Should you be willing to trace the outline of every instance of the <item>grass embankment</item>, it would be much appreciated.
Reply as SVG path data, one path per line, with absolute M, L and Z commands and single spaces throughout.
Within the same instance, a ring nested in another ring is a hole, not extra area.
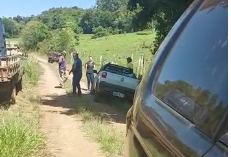
M 120 130 L 118 129 L 114 126 L 109 124 L 108 121 L 110 121 L 110 119 L 102 118 L 104 117 L 94 115 L 91 111 L 85 108 L 83 102 L 82 104 L 81 100 L 76 100 L 78 105 L 83 104 L 78 107 L 77 111 L 78 115 L 82 118 L 83 122 L 82 128 L 85 133 L 91 138 L 95 141 L 100 144 L 100 147 L 102 151 L 110 156 L 118 155 L 122 155 L 123 151 L 124 139 L 124 133 Z
M 20 92 L 17 98 L 17 104 L 12 106 L 8 110 L 0 109 L 0 118 L 1 116 L 0 125 L 0 157 L 30 157 L 38 154 L 39 150 L 43 145 L 43 140 L 42 136 L 38 130 L 39 116 L 37 104 L 31 102 L 34 96 L 33 87 L 37 82 L 39 78 L 39 72 L 37 69 L 36 64 L 32 58 L 28 58 L 27 60 L 23 61 L 23 65 L 25 69 L 25 74 L 23 78 L 23 92 Z
M 113 35 L 108 36 L 95 39 L 91 39 L 92 35 L 88 35 L 84 34 L 80 35 L 80 41 L 79 50 L 84 59 L 82 60 L 85 60 L 89 55 L 93 56 L 94 60 L 98 63 L 100 63 L 100 56 L 102 55 L 105 60 L 109 62 L 115 62 L 114 60 L 114 56 L 112 55 L 116 55 L 117 62 L 122 65 L 126 65 L 126 60 L 125 58 L 132 55 L 133 53 L 134 61 L 134 67 L 137 68 L 140 55 L 143 53 L 145 54 L 144 59 L 145 57 L 145 66 L 149 66 L 148 65 L 151 61 L 153 57 L 150 51 L 150 46 L 152 43 L 154 39 L 155 35 L 152 31 L 142 31 L 144 32 L 129 33 L 125 34 Z
M 118 128 L 113 124 L 109 122 L 114 121 L 107 115 L 101 114 L 100 111 L 104 110 L 108 110 L 106 109 L 113 106 L 108 106 L 105 104 L 100 104 L 93 102 L 93 101 L 90 95 L 84 95 L 81 97 L 72 97 L 71 101 L 73 101 L 70 103 L 76 104 L 75 111 L 76 114 L 83 122 L 82 128 L 88 137 L 99 144 L 102 151 L 104 153 L 111 157 L 124 154 L 123 153 L 124 139 L 124 133 L 123 128 Z M 68 80 L 65 87 L 68 93 L 72 90 L 70 86 L 71 82 Z M 123 104 L 121 103 L 119 109 L 124 110 L 125 113 L 127 109 L 128 108 L 124 108 Z

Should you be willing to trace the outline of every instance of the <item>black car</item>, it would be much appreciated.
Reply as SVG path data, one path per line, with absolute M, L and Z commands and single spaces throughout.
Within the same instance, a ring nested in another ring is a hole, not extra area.
M 228 157 L 228 56 L 228 1 L 216 0 L 196 0 L 185 12 L 180 18 L 169 33 L 159 48 L 151 66 L 137 88 L 134 98 L 133 105 L 130 109 L 127 114 L 126 157 Z

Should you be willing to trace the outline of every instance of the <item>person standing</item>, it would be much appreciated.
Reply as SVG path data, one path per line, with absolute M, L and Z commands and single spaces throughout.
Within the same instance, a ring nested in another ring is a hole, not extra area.
M 76 94 L 76 87 L 78 90 L 78 95 L 80 96 L 82 94 L 81 89 L 80 80 L 81 82 L 82 74 L 82 62 L 80 58 L 78 57 L 78 53 L 74 52 L 73 55 L 74 62 L 72 66 L 72 68 L 69 73 L 69 76 L 72 72 L 73 74 L 72 82 L 73 90 L 73 94 Z
M 58 70 L 59 69 L 60 84 L 60 85 L 63 89 L 64 84 L 67 79 L 66 74 L 66 61 L 65 57 L 66 55 L 65 51 L 63 52 L 62 52 L 60 56 L 58 62 L 59 66 Z
M 87 79 L 88 89 L 89 91 L 93 91 L 94 76 L 94 72 L 95 64 L 92 57 L 90 55 L 89 59 L 90 60 L 85 63 L 86 71 L 86 75 Z M 91 89 L 90 87 L 91 85 Z
M 130 57 L 125 58 L 127 59 L 127 68 L 129 68 L 133 74 L 133 67 L 132 58 Z

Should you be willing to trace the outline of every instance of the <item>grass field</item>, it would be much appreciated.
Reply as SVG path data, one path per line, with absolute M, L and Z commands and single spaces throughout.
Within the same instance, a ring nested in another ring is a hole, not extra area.
M 80 35 L 80 41 L 79 50 L 82 55 L 82 57 L 86 60 L 87 56 L 91 55 L 98 64 L 100 61 L 100 56 L 102 55 L 105 60 L 109 62 L 114 62 L 114 56 L 112 55 L 116 55 L 117 60 L 118 64 L 125 65 L 126 63 L 126 59 L 124 58 L 131 56 L 133 53 L 134 61 L 133 61 L 135 68 L 138 63 L 139 58 L 142 53 L 146 54 L 145 55 L 146 67 L 150 63 L 153 57 L 152 56 L 150 51 L 150 47 L 154 39 L 155 35 L 154 33 L 150 31 L 145 31 L 147 32 L 126 33 L 128 34 L 113 35 L 105 37 L 103 37 L 95 39 L 91 39 L 91 35 Z
M 100 64 L 100 56 L 102 56 L 105 61 L 108 62 L 115 62 L 115 57 L 113 56 L 116 56 L 116 62 L 121 65 L 126 65 L 126 57 L 132 56 L 133 53 L 133 59 L 134 69 L 136 70 L 138 65 L 139 57 L 144 53 L 145 67 L 148 67 L 150 62 L 151 62 L 153 57 L 150 51 L 150 47 L 155 37 L 155 33 L 151 31 L 141 31 L 143 32 L 129 33 L 125 34 L 113 35 L 108 36 L 94 39 L 91 38 L 93 34 L 80 34 L 79 39 L 79 41 L 78 50 L 83 61 L 83 62 L 87 61 L 88 56 L 92 56 L 96 63 Z M 9 41 L 18 41 L 19 43 L 20 39 L 19 38 L 15 38 L 13 39 L 6 39 Z M 99 67 L 98 65 L 97 70 Z

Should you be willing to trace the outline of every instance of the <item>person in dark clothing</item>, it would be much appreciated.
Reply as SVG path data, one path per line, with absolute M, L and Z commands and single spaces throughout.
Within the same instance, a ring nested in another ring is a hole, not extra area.
M 127 59 L 127 68 L 129 68 L 132 73 L 133 71 L 133 67 L 132 58 L 130 57 L 125 58 Z
M 76 87 L 78 90 L 78 95 L 81 95 L 82 91 L 81 93 L 81 88 L 80 83 L 82 76 L 82 62 L 80 58 L 79 58 L 77 53 L 75 53 L 77 52 L 73 53 L 74 62 L 72 66 L 72 68 L 69 73 L 69 76 L 72 72 L 73 74 L 72 84 L 73 88 L 73 94 L 76 94 Z
M 89 59 L 90 60 L 85 63 L 86 69 L 86 74 L 88 86 L 88 90 L 90 91 L 91 90 L 92 91 L 93 90 L 94 76 L 94 71 L 93 73 L 95 65 L 95 64 L 91 56 L 90 55 Z M 91 89 L 90 87 L 91 85 Z

